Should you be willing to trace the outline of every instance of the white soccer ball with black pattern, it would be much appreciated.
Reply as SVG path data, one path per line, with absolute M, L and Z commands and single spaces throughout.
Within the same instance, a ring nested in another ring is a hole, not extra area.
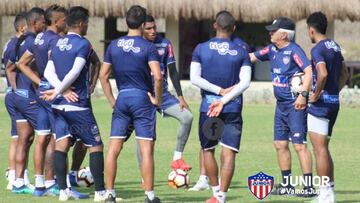
M 94 183 L 93 177 L 92 175 L 89 167 L 84 167 L 79 170 L 77 176 L 77 184 L 82 187 L 89 187 L 93 185 Z
M 297 73 L 293 75 L 290 82 L 290 86 L 292 93 L 297 94 L 299 94 L 302 90 L 303 81 L 304 73 Z
M 168 176 L 168 183 L 169 187 L 173 188 L 175 189 L 184 187 L 188 187 L 190 182 L 189 175 L 184 170 L 178 169 L 170 172 Z

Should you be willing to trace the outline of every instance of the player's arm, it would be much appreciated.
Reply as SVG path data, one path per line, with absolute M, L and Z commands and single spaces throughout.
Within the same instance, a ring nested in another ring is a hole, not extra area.
M 113 108 L 115 104 L 115 98 L 114 98 L 111 86 L 109 79 L 110 76 L 112 71 L 112 65 L 108 63 L 104 62 L 102 65 L 100 70 L 99 77 L 103 91 L 111 106 Z
M 317 77 L 316 88 L 313 94 L 309 95 L 309 102 L 311 102 L 312 103 L 317 101 L 320 97 L 320 95 L 325 86 L 326 82 L 326 81 L 328 74 L 326 67 L 326 63 L 323 61 L 316 63 Z
M 18 62 L 18 64 L 17 68 L 33 82 L 37 85 L 39 85 L 40 81 L 40 79 L 38 75 L 31 69 L 30 64 L 31 64 L 33 59 L 33 55 L 27 50 L 22 56 Z
M 301 92 L 302 91 L 304 91 L 309 92 L 310 90 L 311 85 L 312 81 L 312 69 L 311 65 L 310 65 L 303 69 L 304 73 L 302 88 Z M 300 109 L 306 109 L 307 97 L 305 97 L 301 94 L 300 93 L 295 101 L 294 105 L 295 109 L 299 110 Z
M 223 108 L 223 106 L 233 99 L 237 97 L 243 93 L 250 86 L 251 78 L 251 67 L 247 65 L 246 66 L 242 66 L 239 75 L 239 83 L 235 85 L 231 91 L 220 99 L 220 100 L 214 102 L 209 106 L 209 110 L 207 114 L 210 117 L 215 117 L 219 116 Z
M 5 69 L 8 80 L 13 90 L 16 90 L 17 86 L 16 85 L 16 67 L 15 63 L 13 63 L 9 61 L 6 66 Z
M 150 95 L 152 94 L 148 93 L 152 103 L 157 106 L 158 106 L 161 104 L 161 100 L 163 87 L 163 80 L 160 68 L 160 65 L 158 61 L 149 61 L 149 63 L 148 63 L 152 73 L 153 73 L 154 86 L 155 90 L 155 98 Z
M 90 60 L 91 66 L 90 70 L 91 70 L 90 89 L 90 92 L 93 93 L 95 89 L 97 81 L 99 77 L 99 73 L 101 66 L 101 62 L 98 56 L 95 51 L 93 51 L 89 58 Z
M 169 75 L 173 85 L 175 89 L 180 103 L 180 107 L 181 109 L 185 108 L 189 109 L 189 107 L 185 100 L 183 96 L 182 90 L 180 82 L 180 77 L 176 68 L 176 63 L 174 62 L 169 64 L 168 63 L 167 67 L 169 71 Z
M 251 63 L 254 63 L 259 61 L 259 60 L 255 55 L 254 53 L 249 53 L 249 55 Z
M 192 61 L 190 67 L 190 80 L 192 84 L 202 89 L 215 94 L 223 96 L 227 94 L 233 87 L 227 88 L 229 89 L 224 89 L 216 85 L 211 83 L 205 79 L 201 77 L 201 64 L 198 62 L 196 62 Z
M 348 81 L 350 75 L 348 69 L 343 61 L 341 70 L 340 74 L 339 85 L 339 90 L 340 90 L 345 86 L 347 81 Z

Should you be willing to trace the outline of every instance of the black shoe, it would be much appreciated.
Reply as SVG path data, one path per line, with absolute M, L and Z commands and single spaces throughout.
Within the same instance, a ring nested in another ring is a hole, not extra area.
M 110 193 L 106 199 L 105 198 L 105 203 L 116 203 L 116 198 L 111 194 Z
M 278 186 L 277 184 L 271 193 L 273 195 L 287 195 L 294 196 L 295 194 L 295 188 L 292 186 L 291 185 L 287 186 L 283 186 L 280 184 L 278 184 Z
M 161 203 L 160 199 L 157 197 L 156 197 L 152 200 L 150 200 L 147 196 L 144 202 L 145 203 Z
M 307 198 L 317 197 L 315 196 L 317 196 L 317 192 L 315 188 L 311 187 L 304 187 L 303 192 L 300 194 L 295 195 L 298 197 Z

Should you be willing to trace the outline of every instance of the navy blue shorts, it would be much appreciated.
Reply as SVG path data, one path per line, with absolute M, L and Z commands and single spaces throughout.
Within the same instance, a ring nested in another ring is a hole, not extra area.
M 39 106 L 37 102 L 34 98 L 27 98 L 14 93 L 13 100 L 14 98 L 16 108 L 19 115 L 17 119 L 16 118 L 16 122 L 29 122 L 33 129 L 37 129 L 37 118 L 39 110 Z
M 276 106 L 274 121 L 274 141 L 291 141 L 295 144 L 304 144 L 308 141 L 306 139 L 307 129 L 307 114 L 306 110 L 295 110 L 293 103 L 277 103 Z
M 156 140 L 156 108 L 151 102 L 146 92 L 142 90 L 134 89 L 128 89 L 124 90 L 121 90 L 117 99 L 112 116 L 111 131 L 110 138 L 116 138 L 123 139 L 127 140 L 131 133 L 129 133 L 129 128 L 133 122 L 133 124 L 136 134 L 136 139 L 151 140 Z
M 38 135 L 47 135 L 53 132 L 55 132 L 55 119 L 53 111 L 51 107 L 51 103 L 39 98 L 40 94 L 41 91 L 45 91 L 50 89 L 50 84 L 47 82 L 42 81 L 36 93 L 37 93 L 37 101 L 39 105 L 39 111 L 37 119 L 37 127 L 36 131 Z
M 89 147 L 93 147 L 102 145 L 102 141 L 100 136 L 100 132 L 97 123 L 93 114 L 92 109 L 88 109 L 79 111 L 68 111 L 56 109 L 53 109 L 55 117 L 55 127 L 56 141 L 59 141 L 65 138 L 70 137 L 74 139 L 79 139 L 83 142 L 85 146 Z
M 14 99 L 14 93 L 11 91 L 7 91 L 5 98 L 5 106 L 10 117 L 11 121 L 11 136 L 15 138 L 17 137 L 16 120 L 22 119 L 22 118 L 21 114 L 19 114 L 16 108 L 15 102 Z
M 210 150 L 215 148 L 219 141 L 222 146 L 230 149 L 236 152 L 239 152 L 242 132 L 242 125 L 243 123 L 241 113 L 222 113 L 219 117 L 215 118 L 209 118 L 205 112 L 200 112 L 199 125 L 199 137 L 202 149 L 206 150 Z

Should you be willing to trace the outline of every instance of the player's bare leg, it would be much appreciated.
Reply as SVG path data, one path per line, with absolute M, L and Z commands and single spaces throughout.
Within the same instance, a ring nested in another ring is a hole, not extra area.
M 296 151 L 298 156 L 301 167 L 304 174 L 312 173 L 312 160 L 310 150 L 308 149 L 306 144 L 294 144 L 295 151 Z
M 21 122 L 17 122 L 18 142 L 16 149 L 16 160 L 15 169 L 16 179 L 14 183 L 13 192 L 18 193 L 32 194 L 33 190 L 25 186 L 24 178 L 24 174 L 26 166 L 27 161 L 26 160 L 28 156 L 28 152 L 30 145 L 29 141 L 32 140 L 33 133 L 33 129 L 30 124 L 26 121 L 19 121 Z
M 230 185 L 233 175 L 235 167 L 235 159 L 236 155 L 235 151 L 225 147 L 222 147 L 221 157 L 221 161 L 220 176 L 221 176 L 220 189 L 219 193 L 217 194 L 217 198 L 218 198 L 220 202 L 225 202 L 226 196 L 226 194 Z
M 218 166 L 216 160 L 214 156 L 215 150 L 213 149 L 211 150 L 204 150 L 204 157 L 205 169 L 210 181 L 210 185 L 212 186 L 213 194 L 213 196 L 217 196 L 216 195 L 219 191 L 220 190 L 218 176 Z
M 105 160 L 105 171 L 106 177 L 105 175 L 106 181 L 106 187 L 107 191 L 112 193 L 113 190 L 114 192 L 114 184 L 116 176 L 117 168 L 117 160 L 120 153 L 122 149 L 124 141 L 123 139 L 110 139 L 108 150 Z M 115 197 L 115 194 L 112 195 Z
M 200 174 L 199 178 L 197 182 L 193 187 L 188 190 L 191 191 L 198 191 L 210 189 L 210 187 L 208 181 L 209 181 L 206 173 L 204 159 L 204 151 L 205 150 L 201 149 L 199 151 L 199 158 Z
M 39 196 L 41 196 L 40 193 L 45 190 L 44 170 L 45 154 L 46 149 L 51 136 L 50 134 L 46 135 L 37 135 L 36 137 L 33 156 L 34 166 L 35 182 L 36 192 L 38 189 L 39 193 Z

